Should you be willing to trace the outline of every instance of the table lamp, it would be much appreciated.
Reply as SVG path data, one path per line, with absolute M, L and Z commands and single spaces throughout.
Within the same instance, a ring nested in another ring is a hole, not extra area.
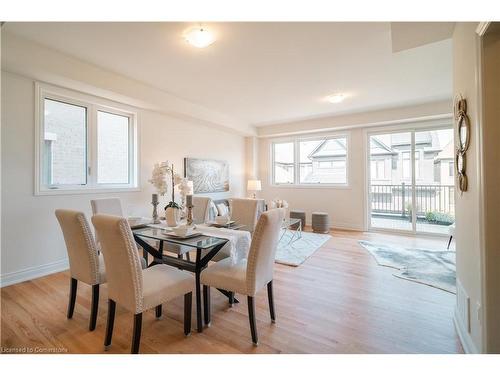
M 256 192 L 262 190 L 261 187 L 261 181 L 259 180 L 248 180 L 247 185 L 247 190 L 249 191 L 253 191 L 253 199 L 256 199 Z

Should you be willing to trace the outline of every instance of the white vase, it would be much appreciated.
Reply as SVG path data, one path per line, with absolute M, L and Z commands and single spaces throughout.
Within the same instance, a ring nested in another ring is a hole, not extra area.
M 168 207 L 165 211 L 165 215 L 166 221 L 168 227 L 175 227 L 179 225 L 180 223 L 181 210 L 177 208 L 172 207 Z

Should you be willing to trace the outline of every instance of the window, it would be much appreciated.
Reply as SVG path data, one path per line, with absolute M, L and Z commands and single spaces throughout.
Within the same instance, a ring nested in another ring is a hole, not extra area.
M 294 142 L 289 142 L 287 143 L 278 143 L 274 144 L 274 182 L 277 184 L 294 184 Z
M 404 151 L 406 152 L 402 152 L 402 167 L 403 179 L 408 180 L 412 179 L 411 178 L 411 167 L 410 152 L 408 151 Z M 420 179 L 420 153 L 419 151 L 415 151 L 414 156 L 415 154 L 415 177 L 416 179 Z
M 347 184 L 347 136 L 341 137 L 332 137 L 312 139 L 295 139 L 292 141 L 272 143 L 273 167 L 273 184 L 279 184 L 304 185 L 317 185 L 321 184 L 332 185 L 343 185 Z
M 415 177 L 416 179 L 420 179 L 420 153 L 419 151 L 415 151 Z
M 371 160 L 371 169 L 370 171 L 372 180 L 373 179 L 384 179 L 386 178 L 385 167 L 385 160 Z
M 37 85 L 38 104 L 39 108 L 37 122 L 38 145 L 37 180 L 34 194 L 55 194 L 67 192 L 79 192 L 87 190 L 128 189 L 137 189 L 136 167 L 137 163 L 136 158 L 137 153 L 135 115 L 123 108 L 107 107 L 105 102 L 101 99 L 46 85 Z
M 84 107 L 46 98 L 44 100 L 44 131 L 43 180 L 48 186 L 63 185 L 85 185 L 87 182 L 87 161 L 86 144 L 87 136 L 87 109 Z
M 125 184 L 129 183 L 129 117 L 101 111 L 98 111 L 97 132 L 97 150 L 98 154 L 97 159 L 98 164 L 97 175 L 97 182 L 101 184 Z
M 403 152 L 402 155 L 402 169 L 403 179 L 410 179 L 411 177 L 411 167 L 410 152 Z
M 454 175 L 454 162 L 452 161 L 451 160 L 448 164 L 448 171 L 449 177 L 453 177 Z

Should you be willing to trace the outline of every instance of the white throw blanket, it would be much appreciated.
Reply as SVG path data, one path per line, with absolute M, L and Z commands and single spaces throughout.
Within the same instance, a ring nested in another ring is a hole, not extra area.
M 204 235 L 218 237 L 230 240 L 220 251 L 221 252 L 228 255 L 231 259 L 233 264 L 237 263 L 247 258 L 251 242 L 251 236 L 250 232 L 242 230 L 235 230 L 223 228 L 212 227 L 205 224 L 200 224 L 196 226 L 196 230 Z M 151 224 L 147 226 L 162 229 L 169 229 L 163 221 L 161 224 Z
M 250 232 L 242 230 L 235 230 L 223 228 L 210 227 L 209 225 L 201 224 L 196 226 L 198 231 L 205 235 L 218 237 L 227 239 L 230 241 L 219 251 L 230 256 L 233 264 L 237 263 L 247 258 L 251 242 L 251 237 Z

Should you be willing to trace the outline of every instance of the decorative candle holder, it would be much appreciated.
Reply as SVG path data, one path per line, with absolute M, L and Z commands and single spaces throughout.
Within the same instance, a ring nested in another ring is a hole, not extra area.
M 187 206 L 187 225 L 191 226 L 193 223 L 193 217 L 192 210 L 193 206 L 192 205 L 188 205 L 190 206 Z
M 152 215 L 154 225 L 155 224 L 159 224 L 160 222 L 158 215 L 157 209 L 158 203 L 159 205 L 158 194 L 153 194 L 152 197 L 153 212 Z

